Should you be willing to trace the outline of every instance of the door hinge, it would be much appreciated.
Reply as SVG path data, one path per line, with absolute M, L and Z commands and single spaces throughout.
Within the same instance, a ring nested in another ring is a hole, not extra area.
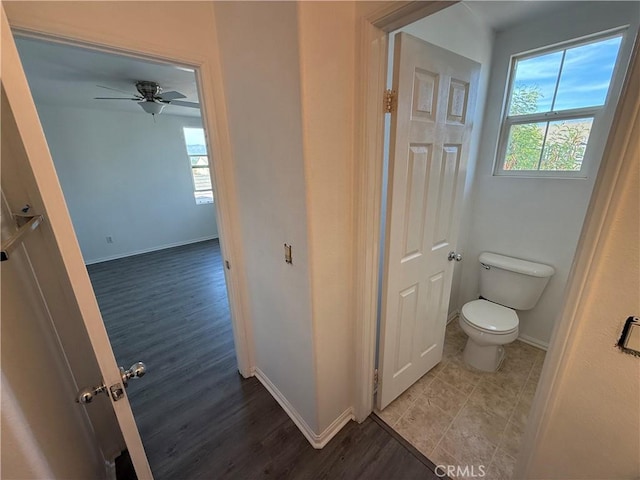
M 384 96 L 384 113 L 391 113 L 395 110 L 397 99 L 396 91 L 390 89 L 386 89 Z
M 379 385 L 379 378 L 378 369 L 375 369 L 373 373 L 373 388 L 375 394 L 377 390 Z

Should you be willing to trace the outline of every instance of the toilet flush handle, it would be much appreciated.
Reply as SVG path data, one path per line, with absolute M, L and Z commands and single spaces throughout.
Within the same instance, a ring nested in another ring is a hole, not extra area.
M 456 260 L 454 261 L 460 262 L 462 259 L 462 255 L 458 253 L 451 251 L 448 255 L 448 260 L 451 261 Z

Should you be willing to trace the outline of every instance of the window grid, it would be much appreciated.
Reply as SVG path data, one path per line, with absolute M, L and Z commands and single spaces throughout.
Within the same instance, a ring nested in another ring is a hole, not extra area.
M 193 186 L 194 197 L 196 204 L 208 204 L 213 203 L 213 190 L 211 180 L 209 156 L 208 155 L 204 133 L 204 129 L 200 128 L 183 128 L 185 144 L 190 167 Z
M 551 110 L 549 111 L 553 112 L 555 108 L 555 105 L 557 97 L 558 90 L 564 67 L 566 56 L 567 49 L 565 49 L 562 54 L 559 70 L 555 85 L 553 99 L 552 98 Z
M 559 90 L 568 50 L 617 38 L 623 39 L 623 31 L 619 30 L 595 36 L 587 40 L 576 40 L 557 46 L 539 50 L 533 53 L 519 55 L 512 57 L 511 66 L 508 78 L 508 85 L 502 123 L 500 131 L 497 152 L 497 159 L 494 171 L 494 175 L 577 177 L 584 176 L 584 169 L 586 153 L 583 153 L 578 170 L 540 170 L 543 161 L 549 133 L 549 128 L 552 123 L 560 121 L 581 120 L 589 121 L 590 129 L 587 133 L 584 148 L 585 152 L 592 129 L 598 114 L 607 105 L 611 83 L 613 82 L 621 46 L 621 41 L 618 47 L 614 61 L 614 65 L 608 85 L 605 99 L 601 105 L 579 108 L 560 110 L 555 110 Z M 562 56 L 555 82 L 551 104 L 548 111 L 516 115 L 509 115 L 514 97 L 516 75 L 518 62 L 554 53 L 562 50 Z M 505 168 L 507 161 L 507 153 L 512 127 L 519 125 L 532 125 L 537 123 L 545 123 L 544 133 L 536 168 L 535 170 L 510 170 Z

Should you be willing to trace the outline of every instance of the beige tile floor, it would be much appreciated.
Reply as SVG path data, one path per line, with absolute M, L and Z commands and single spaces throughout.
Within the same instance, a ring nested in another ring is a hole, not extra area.
M 485 478 L 493 480 L 510 479 L 546 352 L 519 341 L 506 346 L 506 357 L 499 371 L 494 373 L 479 372 L 465 365 L 462 359 L 462 352 L 467 338 L 455 319 L 447 327 L 442 362 L 429 372 L 385 409 L 376 413 L 413 445 L 437 465 L 475 465 L 476 473 L 482 464 L 486 472 Z

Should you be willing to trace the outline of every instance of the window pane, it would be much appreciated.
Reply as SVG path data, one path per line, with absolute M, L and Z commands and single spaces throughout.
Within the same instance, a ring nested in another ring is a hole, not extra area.
M 208 167 L 193 167 L 192 170 L 195 188 L 196 191 L 207 190 L 211 190 L 212 186 L 211 181 L 209 169 Z
M 578 119 L 550 122 L 549 125 L 540 167 L 540 170 L 553 171 L 580 171 L 593 121 L 593 118 Z
M 562 58 L 562 51 L 542 55 L 518 61 L 516 63 L 513 87 L 510 100 L 509 115 L 517 115 L 549 111 L 551 110 L 553 98 Z
M 206 204 L 213 203 L 213 193 L 210 189 L 209 191 L 196 192 L 194 193 L 196 204 Z
M 537 170 L 542 148 L 546 126 L 546 121 L 541 123 L 536 123 L 515 125 L 511 126 L 504 165 L 503 166 L 504 170 Z
M 193 166 L 208 166 L 208 157 L 204 156 L 191 156 L 190 158 L 192 167 Z
M 204 134 L 204 130 L 201 128 L 183 128 L 187 150 L 189 155 L 207 155 L 206 143 Z
M 567 49 L 555 103 L 554 110 L 561 110 L 604 105 L 612 76 L 622 37 L 616 37 L 601 41 Z

